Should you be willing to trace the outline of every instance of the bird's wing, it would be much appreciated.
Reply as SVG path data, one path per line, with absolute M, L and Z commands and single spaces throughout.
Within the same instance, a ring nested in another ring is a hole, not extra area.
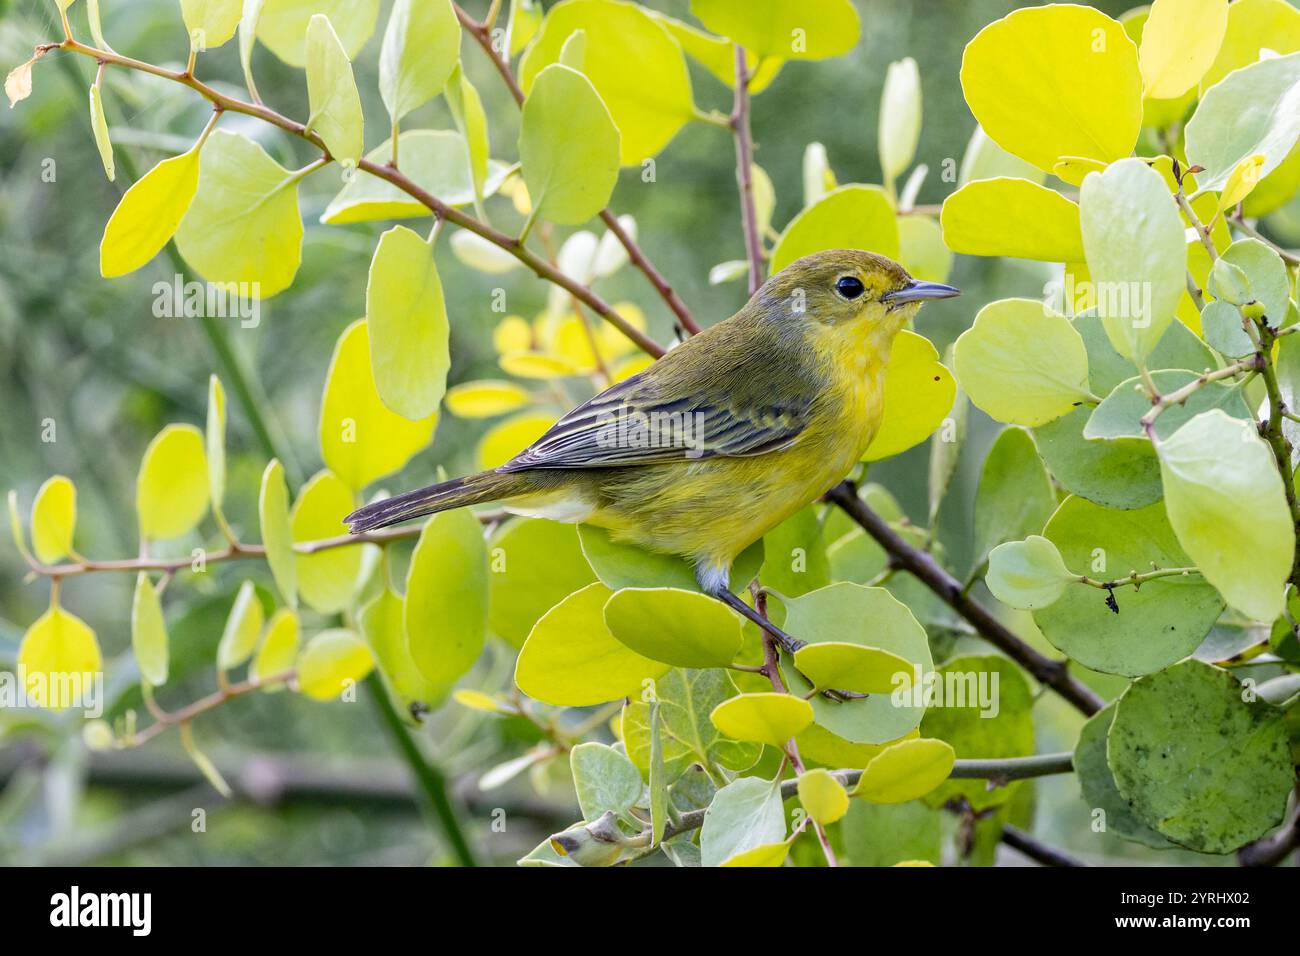
M 656 365 L 616 385 L 567 413 L 532 445 L 497 470 L 509 472 L 540 468 L 583 469 L 698 460 L 720 456 L 752 456 L 787 447 L 796 441 L 810 421 L 816 390 L 809 383 L 793 388 L 786 379 L 781 398 L 771 394 L 746 367 L 754 353 L 729 361 L 711 363 L 707 371 L 696 371 L 690 363 L 667 361 L 675 356 L 676 350 Z M 770 376 L 770 361 L 761 358 Z

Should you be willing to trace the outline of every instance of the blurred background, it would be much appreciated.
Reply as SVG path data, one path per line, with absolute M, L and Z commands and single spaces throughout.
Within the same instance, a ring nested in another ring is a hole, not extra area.
M 93 557 L 129 557 L 135 550 L 134 479 L 146 443 L 169 421 L 203 423 L 209 374 L 223 370 L 211 333 L 198 319 L 154 317 L 152 284 L 176 272 L 165 253 L 134 275 L 107 281 L 98 272 L 98 246 L 104 223 L 133 177 L 191 144 L 209 115 L 200 97 L 174 84 L 108 70 L 106 97 L 118 161 L 118 183 L 106 182 L 91 138 L 85 98 L 94 63 L 56 50 L 36 66 L 32 98 L 0 117 L 0 490 L 16 488 L 24 516 L 39 485 L 53 473 L 68 474 L 79 488 L 78 549 Z M 0 709 L 0 862 L 127 864 L 415 864 L 448 860 L 448 850 L 411 801 L 409 780 L 373 707 L 322 705 L 289 693 L 234 700 L 199 723 L 198 740 L 236 788 L 236 798 L 224 801 L 204 782 L 171 733 L 136 751 L 90 755 L 81 742 L 75 716 Z M 885 67 L 905 55 L 916 58 L 924 86 L 924 120 L 917 160 L 931 169 L 917 201 L 938 204 L 954 187 L 938 171 L 958 164 L 974 128 L 957 80 L 963 46 L 982 26 L 1023 4 L 999 0 L 858 0 L 864 36 L 850 56 L 818 63 L 788 63 L 753 105 L 756 158 L 775 182 L 778 229 L 802 207 L 801 160 L 808 142 L 822 142 L 840 182 L 880 182 L 875 135 Z M 341 227 L 316 224 L 339 182 L 324 172 L 304 182 L 304 261 L 292 289 L 264 303 L 257 329 L 225 319 L 223 339 L 248 376 L 295 486 L 318 468 L 317 416 L 326 367 L 336 338 L 363 310 L 368 263 L 381 222 Z M 731 314 L 744 300 L 742 284 L 708 285 L 711 264 L 743 257 L 731 140 L 723 130 L 689 124 L 658 158 L 656 183 L 626 169 L 610 207 L 636 217 L 643 247 L 705 325 Z M 565 762 L 485 794 L 473 775 L 521 753 L 538 738 L 535 727 L 447 705 L 427 721 L 418 738 L 467 805 L 470 835 L 486 862 L 509 863 L 576 817 Z M 443 241 L 438 250 L 453 331 L 451 382 L 500 376 L 491 342 L 490 288 L 504 284 L 513 310 L 530 317 L 545 305 L 546 286 L 520 271 L 492 278 L 462 266 Z M 234 590 L 248 569 L 224 567 L 179 581 L 168 601 L 174 662 L 163 702 L 181 704 L 211 691 L 213 653 Z M 1015 295 L 1040 297 L 1051 274 L 1037 263 L 959 257 L 951 279 L 966 295 L 926 306 L 917 327 L 943 351 L 987 300 Z M 96 628 L 108 665 L 113 713 L 140 706 L 129 645 L 131 575 L 96 574 L 67 584 L 63 604 Z M 1031 829 L 1095 862 L 1208 862 L 1201 856 L 1153 853 L 1089 833 L 1073 777 L 1039 784 Z M 104 34 L 118 51 L 182 69 L 188 44 L 176 0 L 104 0 Z M 233 394 L 229 405 L 227 517 L 256 541 L 256 493 L 268 452 Z M 22 633 L 48 604 L 48 582 L 27 580 L 18 554 L 0 547 L 0 669 L 12 670 Z M 975 411 L 957 479 L 941 517 L 941 538 L 958 570 L 966 566 L 974 484 L 995 428 Z M 385 485 L 404 489 L 469 469 L 484 422 L 442 417 L 433 446 Z M 6 71 L 60 33 L 53 0 L 0 0 L 0 63 Z M 481 52 L 466 38 L 463 63 L 486 103 L 493 144 L 514 144 L 519 115 Z M 917 522 L 926 520 L 925 445 L 871 469 Z M 258 46 L 253 63 L 262 94 L 276 109 L 301 119 L 307 112 L 303 76 Z M 596 286 L 606 300 L 637 302 L 660 342 L 671 337 L 670 315 L 639 273 L 626 269 Z M 375 34 L 355 62 L 372 147 L 389 135 L 375 80 L 386 2 Z M 255 137 L 286 167 L 310 160 L 305 145 L 244 117 L 227 116 L 222 126 Z M 1072 748 L 1079 721 L 1047 698 L 1036 707 L 1040 751 Z M 200 76 L 244 93 L 235 42 L 200 57 Z M 703 109 L 730 110 L 731 92 L 692 62 L 696 101 Z M 405 127 L 453 128 L 441 98 L 412 116 Z M 471 686 L 505 686 L 509 660 L 484 663 Z M 689 20 L 688 0 L 653 0 L 652 7 Z M 75 32 L 87 39 L 84 3 L 70 11 Z M 487 0 L 466 0 L 468 12 L 481 18 Z M 203 833 L 194 833 L 196 807 L 206 808 Z M 56 423 L 55 441 L 41 440 L 45 421 Z M 1127 2 L 1093 4 L 1117 16 Z M 182 540 L 176 554 L 203 542 Z M 503 808 L 508 826 L 492 828 Z

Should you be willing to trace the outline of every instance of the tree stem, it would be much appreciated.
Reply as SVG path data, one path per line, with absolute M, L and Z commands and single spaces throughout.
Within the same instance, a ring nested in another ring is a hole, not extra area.
M 764 264 L 753 191 L 753 147 L 750 123 L 749 96 L 749 75 L 744 47 L 734 44 L 735 70 L 734 108 L 729 120 L 735 140 L 736 171 L 748 265 L 748 293 L 753 296 L 761 284 Z

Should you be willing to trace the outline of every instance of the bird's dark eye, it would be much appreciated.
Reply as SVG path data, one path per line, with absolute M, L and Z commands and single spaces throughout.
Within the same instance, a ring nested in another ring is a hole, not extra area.
M 863 283 L 857 278 L 852 276 L 845 276 L 838 279 L 836 284 L 836 288 L 840 295 L 847 299 L 855 299 L 863 294 L 865 290 Z

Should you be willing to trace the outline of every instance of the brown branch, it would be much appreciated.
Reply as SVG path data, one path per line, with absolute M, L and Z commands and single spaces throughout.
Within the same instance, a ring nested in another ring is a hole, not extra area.
M 986 609 L 967 595 L 962 584 L 946 570 L 929 553 L 911 546 L 882 518 L 857 496 L 855 487 L 848 482 L 843 482 L 827 493 L 827 500 L 838 506 L 880 544 L 890 556 L 892 562 L 918 579 L 968 622 L 985 638 L 1022 666 L 1040 682 L 1050 687 L 1083 713 L 1092 715 L 1104 707 L 1104 701 L 1093 691 L 1070 674 L 1065 662 L 1044 656 L 1024 642 Z
M 650 355 L 660 357 L 666 350 L 633 326 L 594 291 L 569 277 L 526 248 L 519 239 L 504 234 L 472 216 L 444 203 L 390 165 L 362 158 L 357 167 L 393 185 L 425 206 L 437 217 L 475 233 L 513 255 L 537 276 L 563 288 L 590 308 Z M 102 62 L 165 78 L 193 89 L 219 109 L 256 117 L 314 145 L 328 158 L 329 152 L 324 142 L 316 132 L 262 104 L 250 103 L 222 93 L 186 72 L 177 72 L 126 56 L 94 48 L 69 38 L 56 46 L 97 59 Z
M 1061 867 L 1082 867 L 1087 865 L 1058 849 L 1042 843 L 1026 832 L 1008 824 L 1002 826 L 1001 842 L 1017 850 L 1029 858 L 1043 865 Z
M 633 265 L 643 273 L 676 317 L 680 325 L 690 334 L 696 334 L 701 330 L 684 303 L 666 279 L 651 262 L 636 242 L 617 221 L 617 217 L 608 207 L 598 215 L 626 250 Z M 455 3 L 456 14 L 462 26 L 479 45 L 502 79 L 516 103 L 522 107 L 525 95 L 510 67 L 508 60 L 497 51 L 493 45 L 490 31 L 486 25 L 475 20 Z
M 753 146 L 750 126 L 749 91 L 750 78 L 744 48 L 735 44 L 735 89 L 733 110 L 729 118 L 735 141 L 736 171 L 748 265 L 748 293 L 753 296 L 761 284 L 764 264 L 753 192 Z

